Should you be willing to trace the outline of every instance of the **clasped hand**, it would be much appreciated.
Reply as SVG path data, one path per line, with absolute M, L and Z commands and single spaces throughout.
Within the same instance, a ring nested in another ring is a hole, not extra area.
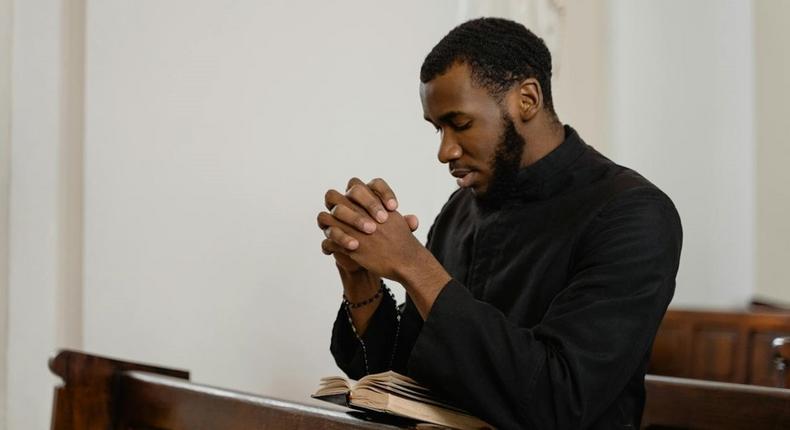
M 402 216 L 397 210 L 398 204 L 394 193 L 384 180 L 377 178 L 366 184 L 357 178 L 352 178 L 348 183 L 345 194 L 332 189 L 325 193 L 325 205 L 328 211 L 319 213 L 317 219 L 319 228 L 323 230 L 326 237 L 321 243 L 322 253 L 329 255 L 333 255 L 339 270 L 352 273 L 368 270 L 372 274 L 402 283 L 405 269 L 415 264 L 425 249 L 412 233 L 419 225 L 416 215 Z

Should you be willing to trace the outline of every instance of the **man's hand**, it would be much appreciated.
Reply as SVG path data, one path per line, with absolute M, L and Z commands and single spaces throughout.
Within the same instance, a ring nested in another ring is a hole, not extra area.
M 426 318 L 434 301 L 445 284 L 450 280 L 450 276 L 433 256 L 412 234 L 419 224 L 413 215 L 402 216 L 397 211 L 397 200 L 388 185 L 382 179 L 375 179 L 367 185 L 355 177 L 348 182 L 346 196 L 332 189 L 325 194 L 325 205 L 330 212 L 321 212 L 318 216 L 318 224 L 328 238 L 322 242 L 322 251 L 327 255 L 334 254 L 347 292 L 353 284 L 370 286 L 370 280 L 380 276 L 397 281 L 406 287 L 407 291 L 422 317 Z M 351 279 L 368 279 L 359 283 Z
M 319 222 L 326 226 L 325 233 L 328 238 L 322 244 L 322 249 L 326 253 L 344 254 L 359 265 L 380 276 L 400 282 L 404 278 L 398 269 L 411 263 L 413 259 L 424 247 L 414 236 L 405 218 L 395 211 L 390 213 L 386 222 L 379 225 L 374 233 L 370 234 L 362 233 L 328 213 L 323 211 L 319 216 Z M 357 246 L 352 250 L 347 250 L 341 243 L 355 242 Z M 344 241 L 335 239 L 338 231 L 344 231 Z
M 331 230 L 344 228 L 350 241 L 354 241 L 357 245 L 354 250 L 349 251 L 331 239 L 325 239 L 321 246 L 325 253 L 343 254 L 356 264 L 366 269 L 371 276 L 388 278 L 402 284 L 411 298 L 422 318 L 425 320 L 438 294 L 451 278 L 434 256 L 414 236 L 405 218 L 395 211 L 389 213 L 387 222 L 379 225 L 375 232 L 371 234 L 362 233 L 338 220 L 326 211 L 319 214 L 319 223 L 327 226 L 330 231 L 327 235 L 331 237 Z M 341 273 L 341 279 L 345 274 Z
M 322 224 L 320 216 L 318 223 L 329 239 L 341 246 L 347 251 L 354 251 L 358 246 L 358 242 L 347 234 L 354 229 L 362 233 L 371 234 L 375 232 L 378 224 L 386 222 L 389 217 L 388 211 L 393 211 L 397 209 L 398 203 L 394 193 L 389 186 L 383 179 L 377 178 L 366 184 L 357 178 L 353 178 L 348 181 L 345 195 L 333 189 L 328 191 L 325 195 L 325 205 L 333 217 L 347 225 L 330 228 L 326 224 Z M 419 221 L 415 215 L 406 215 L 405 218 L 411 231 L 415 231 L 419 225 Z M 325 247 L 321 247 L 325 254 L 330 254 Z
M 345 195 L 335 190 L 326 191 L 324 204 L 330 212 L 329 216 L 319 214 L 318 225 L 324 232 L 326 239 L 322 243 L 322 252 L 333 255 L 341 277 L 346 295 L 350 300 L 367 298 L 378 288 L 379 278 L 353 260 L 348 254 L 359 246 L 359 242 L 347 233 L 354 231 L 370 234 L 376 231 L 380 219 L 386 220 L 389 216 L 385 208 L 393 210 L 398 206 L 395 194 L 384 180 L 377 178 L 365 184 L 357 178 L 352 178 L 347 185 Z M 409 214 L 406 218 L 411 231 L 415 231 L 418 226 L 417 217 Z M 321 219 L 340 221 L 332 227 Z

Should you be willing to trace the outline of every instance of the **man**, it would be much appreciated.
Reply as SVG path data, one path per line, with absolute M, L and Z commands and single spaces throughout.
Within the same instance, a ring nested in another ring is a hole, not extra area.
M 381 178 L 367 184 L 352 178 L 345 194 L 330 189 L 324 199 L 329 212 L 320 213 L 317 221 L 326 234 L 321 250 L 335 258 L 344 288 L 344 300 L 334 325 L 331 349 L 338 365 L 351 377 L 392 369 L 416 378 L 498 428 L 582 429 L 638 428 L 644 404 L 644 374 L 655 332 L 673 295 L 682 239 L 679 216 L 669 198 L 635 171 L 614 164 L 585 143 L 571 127 L 562 125 L 554 112 L 550 87 L 551 57 L 543 41 L 519 24 L 501 19 L 486 18 L 469 21 L 454 29 L 435 46 L 422 64 L 420 94 L 426 120 L 441 134 L 438 160 L 448 165 L 460 188 L 450 196 L 429 232 L 426 248 L 411 233 L 417 226 L 416 217 L 400 215 L 394 193 Z M 407 302 L 398 309 L 380 278 L 401 283 L 407 292 Z

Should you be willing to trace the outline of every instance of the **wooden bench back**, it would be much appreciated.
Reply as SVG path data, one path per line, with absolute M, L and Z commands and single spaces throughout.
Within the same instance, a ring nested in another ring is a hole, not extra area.
M 666 314 L 658 331 L 653 347 L 648 373 L 667 376 L 777 387 L 773 342 L 775 337 L 790 336 L 790 313 L 702 311 L 669 309 Z M 785 386 L 790 388 L 790 372 L 786 373 Z
M 67 350 L 63 350 L 48 362 L 50 370 L 62 379 L 63 385 L 56 387 L 53 402 L 52 430 L 105 429 L 114 428 L 114 409 L 117 405 L 116 396 L 118 392 L 117 379 L 123 372 L 137 370 L 188 380 L 190 375 L 187 371 L 164 368 L 121 361 Z
M 790 429 L 790 389 L 783 389 L 741 384 L 725 383 L 682 378 L 647 375 L 645 384 L 647 397 L 642 423 L 643 428 L 697 429 L 750 430 Z
M 189 382 L 189 372 L 115 360 L 72 351 L 63 351 L 50 361 L 50 369 L 63 380 L 64 384 L 56 388 L 51 430 L 100 430 L 117 429 L 130 430 L 155 429 L 159 430 L 248 429 L 255 428 L 275 430 L 280 429 L 395 429 L 395 427 L 363 421 L 341 411 L 314 407 Z M 642 426 L 651 429 L 661 428 L 734 430 L 743 429 L 790 429 L 790 390 L 764 387 L 648 375 L 646 379 L 647 402 Z
M 50 369 L 63 379 L 64 384 L 56 388 L 53 406 L 52 430 L 106 430 L 110 429 L 135 430 L 149 429 L 166 430 L 235 429 L 293 429 L 298 430 L 385 429 L 394 427 L 367 422 L 340 411 L 320 408 L 193 383 L 189 381 L 189 372 L 125 362 L 71 351 L 63 351 L 50 361 Z

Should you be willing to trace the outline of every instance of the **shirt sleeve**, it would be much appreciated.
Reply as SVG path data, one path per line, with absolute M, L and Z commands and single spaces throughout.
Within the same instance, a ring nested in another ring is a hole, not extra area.
M 330 350 L 335 359 L 337 365 L 352 379 L 358 379 L 368 374 L 381 372 L 388 370 L 396 339 L 397 319 L 395 304 L 389 294 L 384 294 L 382 299 L 373 315 L 365 332 L 362 336 L 358 336 L 351 322 L 345 306 L 341 304 L 333 327 Z
M 368 374 L 392 370 L 402 374 L 407 374 L 407 363 L 411 352 L 423 324 L 422 318 L 408 296 L 403 304 L 397 307 L 390 294 L 384 294 L 379 306 L 372 316 L 365 333 L 361 336 L 357 335 L 344 305 L 340 306 L 333 326 L 330 349 L 337 365 L 349 378 L 358 379 Z M 427 243 L 429 248 L 434 228 L 432 224 L 427 236 Z
M 455 280 L 449 282 L 437 298 L 415 343 L 408 366 L 410 375 L 442 392 L 463 407 L 499 428 L 586 428 L 598 418 L 622 391 L 629 380 L 637 371 L 649 350 L 660 322 L 674 292 L 682 238 L 679 218 L 668 197 L 657 192 L 628 192 L 606 206 L 579 239 L 568 285 L 554 300 L 540 323 L 532 328 L 517 327 L 496 308 L 473 297 L 466 287 Z

